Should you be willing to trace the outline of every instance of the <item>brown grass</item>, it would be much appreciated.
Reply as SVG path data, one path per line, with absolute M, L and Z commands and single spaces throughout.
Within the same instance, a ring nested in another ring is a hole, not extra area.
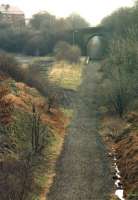
M 104 139 L 110 152 L 112 151 L 112 147 L 116 150 L 117 156 L 117 161 L 121 175 L 126 195 L 130 193 L 136 193 L 138 186 L 138 181 L 137 183 L 138 177 L 138 128 L 138 124 L 137 126 L 138 120 L 138 113 L 130 113 L 126 115 L 125 119 L 121 119 L 116 117 L 110 116 L 104 116 L 102 120 L 101 119 L 102 126 L 101 131 L 100 131 Z M 110 137 L 111 132 L 114 132 L 114 139 Z
M 75 90 L 79 87 L 81 83 L 82 73 L 82 66 L 75 64 L 71 64 L 73 65 L 66 63 L 68 62 L 63 61 L 61 62 L 60 62 L 54 65 L 50 72 L 49 73 L 49 80 L 53 83 L 55 83 L 61 86 L 62 87 L 70 89 L 74 89 Z

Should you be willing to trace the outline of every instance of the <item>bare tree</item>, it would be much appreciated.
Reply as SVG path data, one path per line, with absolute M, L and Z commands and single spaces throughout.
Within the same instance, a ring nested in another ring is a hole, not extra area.
M 32 106 L 32 122 L 31 126 L 32 134 L 31 138 L 32 142 L 31 141 L 32 145 L 32 151 L 36 153 L 41 153 L 41 150 L 44 148 L 45 144 L 46 141 L 45 141 L 48 134 L 48 128 L 44 125 L 43 127 L 41 120 L 41 114 L 38 112 L 36 107 L 34 103 Z
M 101 93 L 104 97 L 106 101 L 106 103 L 110 109 L 111 110 L 112 108 L 118 113 L 121 118 L 125 112 L 126 111 L 127 111 L 130 104 L 135 99 L 138 79 L 136 78 L 138 73 L 137 69 L 138 59 L 137 42 L 128 37 L 127 40 L 122 38 L 119 38 L 113 41 L 112 42 L 110 46 L 110 52 L 108 58 L 106 58 L 103 62 L 101 70 L 102 70 L 103 74 L 103 83 L 101 86 Z

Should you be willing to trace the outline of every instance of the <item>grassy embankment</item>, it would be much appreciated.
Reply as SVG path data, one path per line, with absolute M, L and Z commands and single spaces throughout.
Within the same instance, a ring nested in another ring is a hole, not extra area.
M 65 89 L 70 89 L 76 91 L 80 85 L 81 84 L 82 72 L 83 69 L 82 64 L 69 64 L 64 61 L 58 63 L 54 63 L 48 70 L 48 75 L 47 73 L 47 65 L 46 68 L 46 72 L 45 70 L 43 70 L 42 77 L 47 79 L 47 74 L 49 82 L 53 85 L 55 84 L 55 85 Z M 55 163 L 61 151 L 63 143 L 64 143 L 64 136 L 65 132 L 61 135 L 55 134 L 55 137 L 51 139 L 50 145 L 49 146 L 47 150 L 46 148 L 46 156 L 48 159 L 47 161 L 48 165 L 47 170 L 41 171 L 40 172 L 41 166 L 40 164 L 40 168 L 36 169 L 35 176 L 39 186 L 43 188 L 43 190 L 42 194 L 40 198 L 41 200 L 45 199 L 45 195 L 48 191 L 48 190 L 52 183 L 53 179 L 55 175 Z M 44 62 L 47 62 L 47 60 L 51 60 L 51 58 L 43 57 L 37 58 L 33 58 L 33 59 L 29 57 L 29 59 L 27 58 L 19 58 L 19 59 L 24 65 L 27 59 L 28 63 L 26 64 L 33 63 L 43 63 L 43 68 L 44 69 Z M 69 108 L 60 107 L 60 109 L 68 120 L 72 120 L 71 119 L 73 115 L 73 109 Z M 45 175 L 40 176 L 41 173 L 42 175 L 45 171 Z M 37 199 L 37 193 L 35 199 Z
M 47 111 L 47 105 L 46 100 L 36 89 L 28 87 L 28 86 L 22 83 L 18 83 L 11 79 L 7 79 L 3 83 L 2 87 L 8 88 L 8 92 L 3 97 L 2 101 L 10 104 L 13 108 L 11 113 L 7 113 L 10 115 L 3 116 L 3 123 L 10 120 L 8 127 L 11 129 L 5 128 L 8 126 L 3 124 L 3 128 L 6 132 L 1 138 L 3 142 L 0 149 L 0 155 L 1 163 L 3 163 L 3 171 L 0 175 L 1 180 L 3 176 L 7 176 L 4 184 L 8 186 L 7 195 L 9 196 L 14 194 L 15 200 L 23 191 L 24 195 L 20 198 L 25 199 L 38 199 L 39 196 L 44 187 L 44 182 L 49 181 L 49 177 L 53 175 L 54 163 L 58 156 L 60 152 L 62 145 L 65 131 L 69 121 L 69 118 L 64 115 L 58 108 L 52 110 L 52 116 Z M 40 115 L 40 131 L 39 146 L 43 148 L 36 153 L 32 149 L 31 139 L 32 129 L 32 104 L 35 104 L 35 107 Z M 29 175 L 25 178 L 26 174 L 22 174 L 22 179 L 19 172 L 20 168 Z M 6 192 L 5 196 L 0 198 L 6 199 Z M 1 189 L 5 190 L 3 184 Z M 7 171 L 10 167 L 12 170 Z M 30 160 L 28 162 L 27 156 Z M 13 165 L 15 167 L 12 169 Z M 4 145 L 3 149 L 1 148 Z
M 100 133 L 104 139 L 105 143 L 107 146 L 109 153 L 109 157 L 110 155 L 113 160 L 115 155 L 117 159 L 117 164 L 121 173 L 121 182 L 123 185 L 126 199 L 128 200 L 133 199 L 131 200 L 136 200 L 138 197 L 138 184 L 137 180 L 138 176 L 137 172 L 138 170 L 138 158 L 137 154 L 138 150 L 138 124 L 137 126 L 138 120 L 138 112 L 131 112 L 126 114 L 124 118 L 122 119 L 115 115 L 114 116 L 109 114 L 103 115 L 101 118 L 101 128 Z M 114 169 L 115 168 L 111 169 L 113 173 L 113 178 L 115 175 Z M 117 199 L 114 195 L 113 199 Z
M 1 73 L 1 79 L 2 83 L 1 87 L 2 91 L 1 93 L 3 96 L 1 100 L 2 102 L 6 102 L 6 106 L 8 105 L 7 102 L 14 108 L 8 112 L 10 112 L 8 117 L 9 125 L 10 129 L 6 129 L 4 124 L 4 130 L 9 131 L 6 136 L 3 136 L 4 145 L 4 149 L 0 149 L 0 153 L 1 165 L 3 171 L 0 175 L 1 180 L 5 176 L 7 177 L 4 184 L 1 188 L 2 199 L 7 199 L 7 195 L 12 199 L 17 199 L 21 198 L 26 200 L 29 199 L 36 200 L 45 198 L 45 195 L 49 188 L 55 175 L 55 165 L 62 148 L 67 127 L 73 115 L 73 111 L 66 109 L 57 107 L 51 110 L 51 114 L 47 112 L 47 98 L 43 97 L 36 89 L 30 87 L 23 83 L 18 83 L 8 76 Z M 50 81 L 55 82 L 60 85 L 60 87 L 75 89 L 79 86 L 81 77 L 81 71 L 80 66 L 69 66 L 66 64 L 60 63 L 60 68 L 58 64 L 58 72 L 63 70 L 62 77 L 62 82 L 61 84 L 59 73 L 55 73 L 56 71 L 57 65 L 54 65 L 51 70 L 49 75 Z M 36 104 L 35 105 L 37 112 L 40 116 L 40 130 L 44 130 L 40 136 L 40 144 L 42 148 L 41 151 L 36 153 L 32 151 L 31 141 L 32 121 L 32 104 Z M 76 76 L 72 76 L 73 73 L 77 75 L 78 71 L 80 73 L 78 78 L 76 81 Z M 20 173 L 17 173 L 22 169 L 23 170 L 22 179 Z M 68 71 L 69 73 L 65 73 L 65 68 L 68 67 Z M 42 145 L 43 138 L 45 142 L 44 146 Z M 5 184 L 8 188 L 5 193 Z M 51 73 L 54 72 L 54 76 L 51 77 Z M 30 58 L 29 63 L 33 62 Z M 24 61 L 21 63 L 24 65 Z M 26 66 L 28 68 L 28 62 Z M 5 93 L 2 93 L 4 89 Z M 13 170 L 8 170 L 10 168 Z M 44 74 L 44 76 L 48 73 Z
M 138 102 L 136 98 L 135 103 L 135 105 L 131 104 L 130 105 L 127 109 L 122 118 L 112 109 L 111 108 L 111 104 L 110 106 L 106 104 L 104 105 L 101 99 L 103 100 L 103 94 L 98 91 L 99 87 L 103 84 L 105 84 L 105 81 L 98 83 L 97 87 L 98 101 L 100 98 L 99 114 L 100 112 L 100 123 L 99 132 L 104 140 L 105 143 L 107 147 L 109 153 L 109 157 L 111 157 L 113 163 L 115 162 L 114 157 L 115 155 L 117 159 L 117 161 L 116 162 L 120 171 L 121 177 L 121 184 L 123 184 L 124 191 L 126 200 L 136 200 L 138 197 L 138 181 L 137 183 L 138 177 L 138 124 L 138 106 L 137 108 Z M 114 179 L 118 177 L 115 176 L 115 171 L 113 166 L 111 166 L 111 171 L 113 174 Z M 113 194 L 112 198 L 110 199 L 117 200 L 119 199 Z M 114 191 L 116 188 L 115 186 Z M 101 71 L 98 72 L 101 73 Z

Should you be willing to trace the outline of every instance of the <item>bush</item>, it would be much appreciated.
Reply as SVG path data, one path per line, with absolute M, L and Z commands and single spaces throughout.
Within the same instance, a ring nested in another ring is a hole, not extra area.
M 0 70 L 8 75 L 12 77 L 17 81 L 21 81 L 23 80 L 25 75 L 24 73 L 25 73 L 23 69 L 18 65 L 18 63 L 14 57 L 8 54 L 4 53 L 0 53 Z
M 67 51 L 69 51 L 68 54 L 68 61 L 73 62 L 71 63 L 75 63 L 79 62 L 81 56 L 81 52 L 79 47 L 77 46 L 71 46 L 69 50 Z
M 74 46 L 73 44 L 73 46 L 68 43 L 64 41 L 61 41 L 57 43 L 54 49 L 54 52 L 57 60 L 65 60 L 71 63 L 75 63 L 79 62 L 81 54 L 81 51 L 79 47 L 78 46 Z

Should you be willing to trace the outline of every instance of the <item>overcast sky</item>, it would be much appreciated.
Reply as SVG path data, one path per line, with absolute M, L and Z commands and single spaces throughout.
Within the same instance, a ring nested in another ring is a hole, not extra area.
M 59 17 L 65 17 L 72 13 L 73 12 L 77 12 L 93 25 L 97 25 L 101 20 L 104 17 L 108 15 L 115 10 L 120 7 L 125 6 L 132 6 L 134 2 L 134 0 L 0 0 L 0 4 L 4 3 L 14 5 L 19 7 L 25 12 L 26 16 L 26 17 L 30 17 L 33 14 L 37 12 L 45 10 Z

